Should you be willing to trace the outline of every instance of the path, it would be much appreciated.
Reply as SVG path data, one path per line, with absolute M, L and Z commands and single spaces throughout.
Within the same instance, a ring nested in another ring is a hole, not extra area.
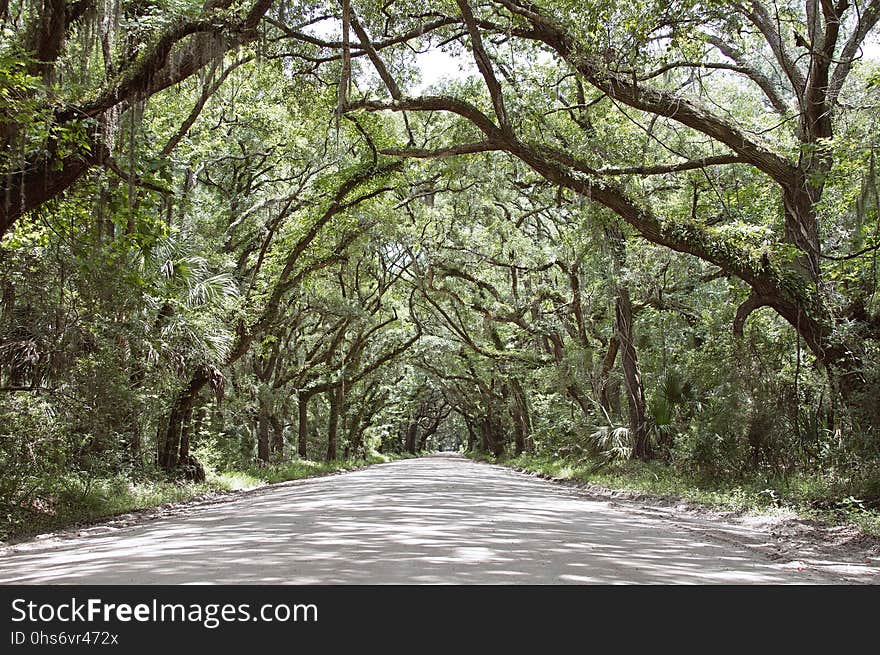
M 828 572 L 771 561 L 753 548 L 713 537 L 670 519 L 579 496 L 578 491 L 496 466 L 475 463 L 458 456 L 434 456 L 374 466 L 367 469 L 276 486 L 259 493 L 108 532 L 68 538 L 56 542 L 23 544 L 0 557 L 0 583 L 152 584 L 203 583 L 297 584 L 378 583 L 802 583 L 839 581 Z

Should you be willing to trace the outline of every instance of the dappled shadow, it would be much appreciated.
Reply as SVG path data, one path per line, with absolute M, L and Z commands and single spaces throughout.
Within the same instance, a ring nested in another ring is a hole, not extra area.
M 602 502 L 580 499 L 571 491 L 503 469 L 451 457 L 431 457 L 376 466 L 365 470 L 313 480 L 196 511 L 192 515 L 166 519 L 107 535 L 77 538 L 55 547 L 35 547 L 0 559 L 0 582 L 102 584 L 250 583 L 254 584 L 509 583 L 779 583 L 824 581 L 810 573 L 785 569 L 745 548 L 700 540 L 694 533 L 665 521 L 634 515 Z

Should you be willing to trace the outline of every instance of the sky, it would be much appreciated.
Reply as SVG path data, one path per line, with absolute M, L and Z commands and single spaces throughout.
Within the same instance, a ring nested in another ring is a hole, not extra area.
M 867 37 L 863 46 L 864 58 L 869 59 L 876 61 L 880 60 L 880 35 L 875 31 Z
M 426 52 L 416 55 L 416 62 L 422 78 L 422 83 L 413 91 L 420 92 L 426 88 L 444 80 L 463 79 L 478 72 L 472 58 L 454 55 L 438 49 L 432 49 Z
M 436 48 L 415 55 L 416 64 L 421 74 L 422 82 L 408 92 L 413 93 L 422 93 L 426 88 L 445 80 L 464 79 L 478 72 L 471 56 L 457 55 Z M 337 40 L 341 38 L 341 23 L 337 20 L 326 20 L 307 28 L 311 33 L 318 37 Z M 863 58 L 867 60 L 880 61 L 880 35 L 876 30 L 866 39 L 862 49 Z

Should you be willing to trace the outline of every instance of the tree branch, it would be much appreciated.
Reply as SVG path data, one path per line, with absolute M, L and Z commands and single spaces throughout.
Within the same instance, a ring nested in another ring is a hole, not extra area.
M 749 138 L 732 123 L 719 117 L 681 97 L 666 91 L 642 85 L 623 75 L 609 71 L 604 63 L 583 53 L 565 29 L 541 14 L 533 4 L 527 8 L 512 0 L 497 0 L 515 14 L 528 18 L 534 29 L 511 29 L 513 34 L 545 43 L 582 75 L 592 85 L 612 98 L 634 108 L 674 120 L 726 145 L 748 162 L 782 185 L 789 186 L 795 183 L 796 167 L 788 160 Z
M 231 73 L 237 68 L 253 60 L 253 56 L 248 56 L 238 60 L 226 68 L 216 80 L 211 84 L 205 86 L 198 100 L 193 108 L 178 130 L 172 136 L 160 152 L 160 156 L 168 156 L 180 142 L 198 118 L 205 105 L 211 96 L 216 93 Z
M 385 148 L 380 150 L 381 154 L 406 158 L 427 159 L 438 159 L 452 157 L 461 155 L 495 151 L 503 149 L 501 145 L 491 141 L 476 142 L 452 146 L 444 148 L 430 149 L 406 148 Z
M 734 6 L 741 13 L 760 31 L 792 86 L 799 103 L 800 109 L 804 110 L 804 97 L 806 82 L 804 75 L 789 55 L 785 47 L 781 36 L 773 24 L 766 7 L 757 0 L 745 0 L 751 4 L 751 8 L 738 4 Z
M 733 323 L 733 334 L 737 337 L 742 337 L 744 332 L 744 326 L 747 319 L 754 311 L 762 307 L 771 305 L 769 301 L 753 292 L 749 296 L 737 309 Z
M 102 162 L 105 167 L 114 173 L 124 181 L 139 187 L 165 195 L 173 195 L 172 191 L 166 188 L 154 184 L 144 180 L 139 175 L 124 171 L 109 153 Z
M 838 58 L 838 62 L 831 76 L 828 88 L 827 97 L 829 105 L 834 105 L 853 64 L 859 58 L 858 54 L 867 36 L 880 20 L 880 0 L 872 0 L 858 18 L 857 27 L 846 42 Z
M 724 55 L 736 63 L 736 67 L 732 69 L 747 75 L 760 88 L 776 111 L 782 115 L 788 114 L 789 107 L 777 90 L 775 85 L 767 76 L 748 64 L 749 59 L 743 52 L 713 35 L 707 35 L 706 40 Z
M 491 61 L 484 47 L 480 31 L 467 0 L 456 0 L 471 39 L 475 62 L 486 84 L 497 117 L 504 132 L 511 132 L 511 126 L 505 106 L 501 87 L 494 73 Z
M 720 156 L 707 157 L 675 164 L 648 166 L 642 166 L 612 169 L 598 169 L 595 174 L 605 176 L 636 175 L 655 175 L 681 172 L 706 168 L 712 166 L 747 163 L 745 159 L 737 155 L 718 155 Z

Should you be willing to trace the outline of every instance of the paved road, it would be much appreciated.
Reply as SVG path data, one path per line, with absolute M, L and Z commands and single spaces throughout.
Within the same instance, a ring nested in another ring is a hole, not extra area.
M 713 539 L 670 521 L 578 496 L 574 490 L 501 468 L 450 456 L 437 456 L 386 464 L 344 474 L 302 481 L 113 532 L 72 538 L 55 544 L 34 544 L 0 558 L 0 583 L 150 584 L 207 583 L 296 584 L 381 583 L 789 583 L 830 581 L 817 572 L 801 571 L 772 562 L 753 550 Z

